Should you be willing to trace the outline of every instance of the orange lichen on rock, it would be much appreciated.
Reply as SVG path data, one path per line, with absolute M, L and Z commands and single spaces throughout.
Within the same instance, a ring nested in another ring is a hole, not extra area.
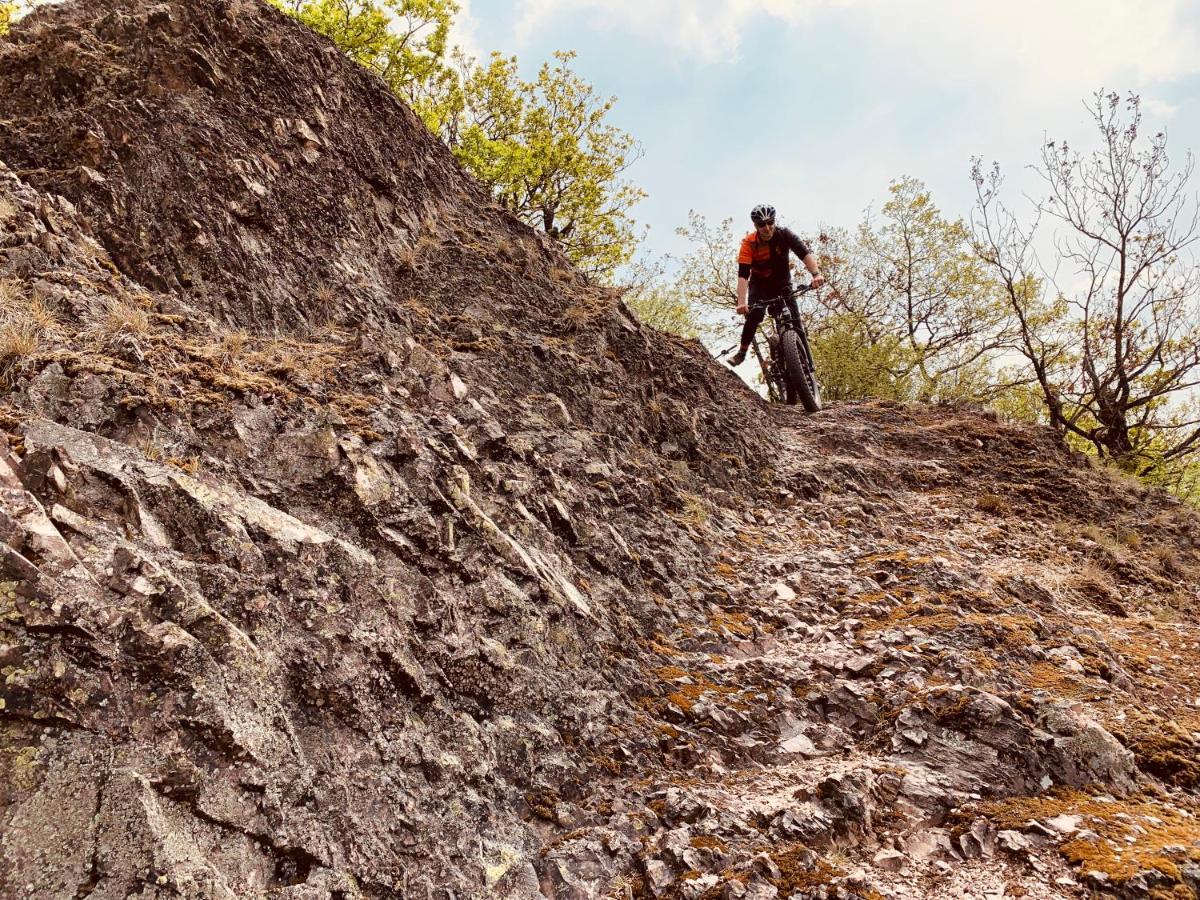
M 667 695 L 667 701 L 683 712 L 690 712 L 698 700 L 707 693 L 726 695 L 736 694 L 739 689 L 716 684 L 698 673 L 688 671 L 676 666 L 663 666 L 653 671 L 663 681 L 677 681 L 686 680 L 691 683 L 681 685 Z
M 717 685 L 706 681 L 700 683 L 682 686 L 679 690 L 673 692 L 668 695 L 668 701 L 683 712 L 690 712 L 703 695 L 710 692 L 725 694 L 733 693 L 734 689 Z
M 645 642 L 644 646 L 649 651 L 663 656 L 676 657 L 685 655 L 683 651 L 676 647 L 661 635 L 656 635 L 654 639 Z
M 1141 770 L 1183 788 L 1193 788 L 1200 784 L 1200 742 L 1184 727 L 1175 721 L 1163 718 L 1151 712 L 1134 710 L 1129 713 L 1125 721 L 1110 725 L 1110 729 L 1134 754 Z
M 753 633 L 753 627 L 749 622 L 749 616 L 744 613 L 728 612 L 719 610 L 711 615 L 710 623 L 713 629 L 719 633 L 723 631 L 731 635 L 742 637 L 750 637 Z
M 1099 873 L 1109 884 L 1120 886 L 1140 873 L 1154 872 L 1176 883 L 1181 877 L 1181 866 L 1188 861 L 1200 862 L 1200 820 L 1186 810 L 1172 808 L 1151 799 L 1124 801 L 1093 797 L 1076 791 L 1059 790 L 1037 797 L 1012 798 L 980 804 L 975 810 L 989 816 L 1001 828 L 1023 829 L 1030 821 L 1065 814 L 1083 816 L 1082 826 L 1094 833 L 1094 837 L 1085 834 L 1062 843 L 1057 849 L 1086 876 L 1090 872 Z
M 769 880 L 777 888 L 780 897 L 786 897 L 812 889 L 837 883 L 846 873 L 822 858 L 814 856 L 810 849 L 801 844 L 767 852 L 780 871 L 780 876 Z M 840 883 L 844 896 L 866 900 L 882 900 L 881 895 L 872 889 L 860 885 Z
M 654 671 L 662 680 L 675 680 L 688 677 L 689 673 L 685 670 L 676 666 L 663 666 Z
M 1070 675 L 1058 666 L 1047 662 L 1035 662 L 1022 672 L 1016 673 L 1020 681 L 1032 690 L 1045 690 L 1056 696 L 1072 699 L 1089 699 L 1095 695 L 1095 690 L 1088 687 L 1086 683 Z

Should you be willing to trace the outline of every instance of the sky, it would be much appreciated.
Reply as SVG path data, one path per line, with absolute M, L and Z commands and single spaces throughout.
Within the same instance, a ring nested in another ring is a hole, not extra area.
M 1095 142 L 1085 103 L 1097 89 L 1141 94 L 1146 127 L 1166 130 L 1173 159 L 1200 148 L 1200 0 L 1006 0 L 1002 3 L 959 0 L 541 0 L 463 0 L 455 38 L 477 56 L 494 50 L 517 55 L 527 78 L 558 48 L 578 51 L 574 69 L 604 95 L 618 97 L 610 120 L 637 138 L 644 154 L 627 173 L 650 196 L 633 210 L 638 222 L 651 228 L 645 247 L 653 254 L 687 250 L 674 231 L 694 208 L 712 220 L 734 217 L 736 234 L 749 230 L 748 211 L 755 203 L 772 202 L 784 222 L 809 235 L 823 225 L 853 226 L 885 200 L 889 181 L 908 174 L 926 182 L 940 208 L 953 216 L 968 214 L 974 192 L 968 176 L 972 156 L 1000 164 L 1012 200 L 1037 193 L 1037 176 L 1030 170 L 1045 139 L 1065 139 L 1084 150 Z

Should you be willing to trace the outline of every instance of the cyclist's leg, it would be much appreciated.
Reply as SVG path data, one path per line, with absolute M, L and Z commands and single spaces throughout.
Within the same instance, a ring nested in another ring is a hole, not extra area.
M 750 309 L 746 316 L 742 331 L 740 345 L 742 351 L 745 352 L 749 347 L 759 326 L 762 322 L 765 316 L 766 310 L 762 307 L 755 307 Z
M 750 309 L 746 316 L 742 331 L 739 352 L 729 360 L 731 365 L 737 366 L 744 362 L 749 347 L 753 340 L 758 327 L 763 320 L 766 311 L 760 307 Z
M 795 296 L 789 296 L 786 301 L 789 309 L 792 314 L 793 318 L 799 328 L 800 323 L 800 319 L 798 307 L 798 302 Z

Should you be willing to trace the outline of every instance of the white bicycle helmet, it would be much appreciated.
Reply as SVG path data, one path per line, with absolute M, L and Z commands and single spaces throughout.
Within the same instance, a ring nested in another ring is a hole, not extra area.
M 753 208 L 750 215 L 753 223 L 757 227 L 767 224 L 773 224 L 776 216 L 776 210 L 772 205 L 766 204 L 759 204 Z

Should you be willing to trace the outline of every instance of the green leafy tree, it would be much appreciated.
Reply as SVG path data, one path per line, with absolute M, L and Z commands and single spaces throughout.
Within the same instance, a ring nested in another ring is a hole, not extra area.
M 668 279 L 665 274 L 669 258 L 653 262 L 639 260 L 629 266 L 622 274 L 620 281 L 624 300 L 642 322 L 660 330 L 690 338 L 697 338 L 705 331 L 704 324 L 697 309 L 680 289 L 678 283 Z
M 991 271 L 972 250 L 969 230 L 961 220 L 950 220 L 941 213 L 923 182 L 907 176 L 891 183 L 880 222 L 868 217 L 858 230 L 863 266 L 870 288 L 863 293 L 870 300 L 859 312 L 881 331 L 902 337 L 905 358 L 897 375 L 911 379 L 917 400 L 981 400 L 989 391 L 991 361 L 1007 343 L 1009 311 Z
M 461 94 L 456 74 L 446 61 L 449 29 L 460 7 L 452 0 L 271 0 L 274 4 L 333 41 L 347 56 L 379 75 L 397 95 L 406 100 L 434 132 L 442 133 L 461 109 Z
M 872 336 L 870 324 L 852 312 L 829 312 L 809 325 L 810 347 L 817 362 L 823 397 L 829 401 L 857 401 L 875 398 L 897 400 L 907 400 L 911 390 L 907 379 L 894 373 L 902 367 L 903 343 L 898 335 Z
M 35 0 L 10 0 L 6 2 L 0 1 L 0 36 L 7 34 L 13 24 L 22 12 L 26 12 L 36 4 Z
M 912 379 L 908 376 L 905 343 L 886 315 L 886 301 L 877 279 L 870 277 L 869 266 L 862 247 L 854 234 L 839 228 L 824 228 L 810 245 L 828 282 L 824 290 L 804 295 L 800 301 L 802 317 L 806 324 L 814 357 L 818 363 L 823 394 L 829 401 L 853 401 L 874 398 L 905 400 L 912 394 Z
M 632 137 L 606 120 L 616 100 L 599 96 L 592 86 L 571 70 L 572 52 L 555 53 L 556 64 L 544 64 L 533 82 L 520 78 L 516 58 L 493 53 L 486 65 L 476 65 L 463 85 L 464 113 L 452 148 L 462 164 L 491 189 L 499 202 L 514 214 L 558 240 L 573 261 L 590 274 L 609 279 L 632 258 L 637 242 L 630 209 L 646 195 L 622 176 L 641 153 Z
M 725 342 L 735 339 L 741 327 L 741 317 L 736 315 L 737 257 L 738 243 L 733 231 L 733 219 L 727 218 L 714 225 L 698 212 L 690 210 L 687 224 L 676 229 L 676 234 L 689 242 L 690 250 L 680 261 L 675 287 L 706 323 L 708 336 L 715 342 Z

